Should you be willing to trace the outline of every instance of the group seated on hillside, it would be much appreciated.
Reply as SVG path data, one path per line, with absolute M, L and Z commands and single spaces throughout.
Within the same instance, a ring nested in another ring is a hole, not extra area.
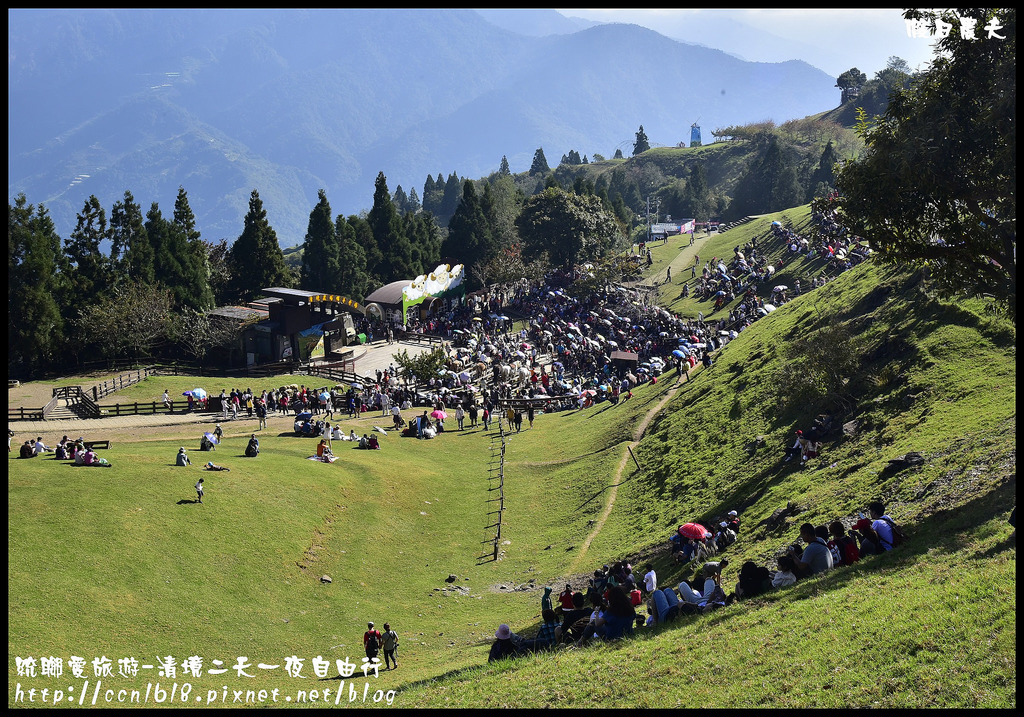
M 380 448 L 378 440 L 375 435 L 370 435 L 364 434 L 358 442 L 357 448 L 369 450 L 379 450 Z
M 504 624 L 499 627 L 488 659 L 493 661 L 565 645 L 581 646 L 594 641 L 614 640 L 633 634 L 634 627 L 663 625 L 685 615 L 695 615 L 714 611 L 740 600 L 752 598 L 842 566 L 854 565 L 863 557 L 883 553 L 901 544 L 906 538 L 879 501 L 869 504 L 870 518 L 860 518 L 848 531 L 839 519 L 826 526 L 806 523 L 800 527 L 800 538 L 807 546 L 789 545 L 777 559 L 777 569 L 773 571 L 748 560 L 741 566 L 733 592 L 726 594 L 722 573 L 729 565 L 728 559 L 706 561 L 691 580 L 683 580 L 676 586 L 658 587 L 655 569 L 648 563 L 641 581 L 634 576 L 632 566 L 624 561 L 596 570 L 585 595 L 569 586 L 558 596 L 558 605 L 552 608 L 550 587 L 546 587 L 541 601 L 543 621 L 534 639 L 519 635 Z M 720 522 L 717 534 L 707 529 L 705 538 L 671 542 L 681 546 L 689 545 L 687 562 L 698 564 L 714 550 L 718 552 L 718 537 L 727 531 L 735 535 L 740 531 L 737 511 L 732 511 Z M 647 619 L 637 615 L 637 608 L 646 605 Z

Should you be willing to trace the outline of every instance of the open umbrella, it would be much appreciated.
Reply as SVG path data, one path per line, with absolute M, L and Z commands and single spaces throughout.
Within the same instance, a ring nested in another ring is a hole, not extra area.
M 382 428 L 377 426 L 374 426 L 374 430 L 375 430 L 381 433 L 386 437 L 387 434 L 385 429 Z
M 207 397 L 207 393 L 204 389 L 200 388 L 195 388 L 192 392 L 193 397 L 202 400 Z
M 780 292 L 784 291 L 788 289 L 788 286 L 784 285 L 778 285 L 773 288 L 773 292 Z
M 330 399 L 330 394 L 326 392 L 322 392 L 319 396 L 320 400 L 326 401 Z
M 207 432 L 203 434 L 210 442 L 216 445 L 220 442 L 215 435 L 211 432 Z
M 675 357 L 680 359 L 685 358 L 686 354 L 682 351 L 677 349 L 672 351 L 672 355 Z
M 468 372 L 462 371 L 458 376 L 458 377 L 462 383 L 470 383 L 471 378 Z
M 358 390 L 362 389 L 363 385 L 359 382 L 354 382 L 351 384 L 351 388 Z
M 474 317 L 473 316 L 472 321 L 482 322 L 484 320 L 480 317 Z
M 430 416 L 438 420 L 444 420 L 447 418 L 447 414 L 443 411 L 438 409 L 431 412 Z
M 193 396 L 193 392 L 189 390 L 182 393 L 183 396 Z
M 703 526 L 693 523 L 687 523 L 679 526 L 678 531 L 680 535 L 696 540 L 701 540 L 710 535 Z

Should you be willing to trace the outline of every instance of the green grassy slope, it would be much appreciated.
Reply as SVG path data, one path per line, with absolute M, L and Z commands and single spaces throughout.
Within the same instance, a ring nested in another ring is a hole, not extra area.
M 643 471 L 627 463 L 611 514 L 581 557 L 637 422 L 673 388 L 671 379 L 638 389 L 630 402 L 539 416 L 535 428 L 510 437 L 506 457 L 502 560 L 480 560 L 493 533 L 494 481 L 488 478 L 495 436 L 482 431 L 450 432 L 431 442 L 387 436 L 380 453 L 355 451 L 340 443 L 333 466 L 306 461 L 315 443 L 286 435 L 287 419 L 273 419 L 258 460 L 239 459 L 245 438 L 230 436 L 214 457 L 233 471 L 219 474 L 169 466 L 178 445 L 195 446 L 195 428 L 169 428 L 161 439 L 117 446 L 107 454 L 115 468 L 95 471 L 43 460 L 9 460 L 9 680 L 16 655 L 106 655 L 115 661 L 113 687 L 136 687 L 146 679 L 116 678 L 119 656 L 151 661 L 157 655 L 279 664 L 289 655 L 304 657 L 308 677 L 313 656 L 359 661 L 365 620 L 390 621 L 402 636 L 401 670 L 383 674 L 371 687 L 399 690 L 394 704 L 404 706 L 943 706 L 1013 706 L 1015 702 L 1015 548 L 1004 520 L 1015 501 L 1015 334 L 975 303 L 950 304 L 929 298 L 919 277 L 864 265 L 775 311 L 726 347 L 713 367 L 680 386 L 635 451 Z M 667 585 L 690 573 L 672 567 L 665 552 L 667 537 L 680 521 L 741 510 L 741 539 L 728 549 L 727 583 L 746 558 L 763 563 L 796 537 L 796 524 L 849 517 L 876 497 L 912 532 L 912 543 L 901 550 L 758 599 L 612 645 L 483 667 L 494 630 L 502 621 L 529 635 L 538 625 L 540 587 L 625 556 L 649 556 Z M 780 460 L 792 432 L 828 409 L 854 428 L 829 435 L 822 456 L 803 470 Z M 229 674 L 190 679 L 199 694 L 211 689 L 336 688 L 340 681 L 290 678 L 278 670 L 248 679 Z M 784 379 L 789 372 L 817 370 L 811 359 L 838 343 L 849 357 L 838 390 L 803 390 Z M 925 456 L 921 468 L 895 471 L 887 462 L 912 450 Z M 198 476 L 208 476 L 205 505 L 190 504 Z M 767 519 L 792 501 L 795 513 L 778 524 Z M 364 417 L 341 425 L 365 433 L 375 421 Z M 800 353 L 786 348 L 800 339 L 809 342 Z
M 664 543 L 678 523 L 740 509 L 744 527 L 739 541 L 725 552 L 735 570 L 747 559 L 766 564 L 796 536 L 799 523 L 851 519 L 872 500 L 883 499 L 896 520 L 909 526 L 913 542 L 904 549 L 782 591 L 616 645 L 480 668 L 421 685 L 411 696 L 431 706 L 623 705 L 848 706 L 1013 706 L 1015 698 L 1015 545 L 1004 522 L 1015 500 L 1015 338 L 1011 327 L 986 315 L 980 305 L 940 303 L 924 293 L 920 277 L 864 265 L 767 317 L 726 347 L 713 368 L 682 387 L 636 451 L 644 470 L 633 472 L 620 490 L 615 512 L 628 524 L 619 530 L 633 538 L 615 554 L 653 556 L 662 584 L 674 584 L 691 572 L 672 567 Z M 845 346 L 852 356 L 840 407 L 810 393 L 805 403 L 780 400 L 781 376 L 803 360 L 786 354 L 786 344 L 803 336 L 811 340 L 824 329 L 846 329 Z M 825 410 L 833 410 L 838 428 L 826 439 L 823 454 L 803 469 L 782 461 L 782 450 L 794 432 Z M 916 450 L 926 458 L 923 467 L 900 471 L 888 462 Z M 792 503 L 790 518 L 771 522 L 772 513 Z

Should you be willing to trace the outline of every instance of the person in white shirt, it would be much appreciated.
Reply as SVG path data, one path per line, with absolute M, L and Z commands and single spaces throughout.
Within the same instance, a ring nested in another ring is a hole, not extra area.
M 33 452 L 37 455 L 41 454 L 45 452 L 51 452 L 52 450 L 43 443 L 42 437 L 38 437 L 35 443 L 33 448 Z
M 645 565 L 646 572 L 643 579 L 645 592 L 649 594 L 653 593 L 657 588 L 657 578 L 655 570 L 651 564 Z

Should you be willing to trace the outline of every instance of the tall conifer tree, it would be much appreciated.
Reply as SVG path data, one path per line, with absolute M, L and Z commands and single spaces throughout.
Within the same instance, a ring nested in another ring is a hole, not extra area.
M 286 266 L 276 233 L 270 225 L 258 191 L 254 189 L 250 195 L 249 209 L 245 217 L 243 232 L 231 247 L 227 258 L 232 276 L 233 292 L 237 300 L 248 301 L 257 296 L 264 288 L 277 287 L 291 287 L 291 275 Z
M 318 202 L 310 214 L 307 232 L 304 240 L 302 262 L 300 277 L 300 287 L 307 290 L 330 292 L 339 290 L 338 284 L 341 278 L 341 248 L 337 240 L 335 223 L 331 220 L 331 209 L 324 189 L 318 191 Z

